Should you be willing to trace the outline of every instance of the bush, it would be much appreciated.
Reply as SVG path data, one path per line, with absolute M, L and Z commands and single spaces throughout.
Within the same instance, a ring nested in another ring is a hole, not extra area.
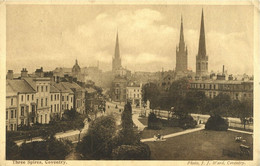
M 17 145 L 12 139 L 8 138 L 6 140 L 6 160 L 20 160 L 21 158 L 19 152 L 19 147 Z
M 197 125 L 197 123 L 193 118 L 191 115 L 187 115 L 185 116 L 180 119 L 179 126 L 180 127 L 184 129 L 193 128 Z
M 149 129 L 153 129 L 158 130 L 162 128 L 162 123 L 159 118 L 156 117 L 155 113 L 151 112 L 148 117 L 148 127 Z
M 207 121 L 205 125 L 205 129 L 208 130 L 224 131 L 227 131 L 228 127 L 228 122 L 220 116 L 218 115 L 212 115 Z
M 113 159 L 118 160 L 145 160 L 150 159 L 151 152 L 149 146 L 143 143 L 141 143 L 137 145 L 122 145 L 113 150 L 112 155 Z
M 24 143 L 21 145 L 20 152 L 22 159 L 29 160 L 64 160 L 65 158 L 69 153 L 71 151 L 72 143 L 67 141 L 60 141 L 56 140 L 53 136 L 51 138 L 45 141 L 34 142 L 28 143 Z

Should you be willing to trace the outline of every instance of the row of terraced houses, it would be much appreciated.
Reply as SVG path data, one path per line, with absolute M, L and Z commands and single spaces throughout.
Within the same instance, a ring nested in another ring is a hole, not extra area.
M 85 93 L 88 89 L 82 87 L 75 82 L 71 81 L 54 81 L 49 77 L 44 77 L 44 73 L 42 68 L 36 70 L 35 74 L 28 74 L 28 72 L 25 68 L 21 70 L 21 75 L 18 79 L 13 77 L 13 71 L 9 70 L 7 74 L 6 87 L 6 129 L 9 131 L 15 131 L 19 126 L 26 125 L 31 125 L 36 123 L 47 124 L 50 122 L 51 118 L 57 117 L 61 117 L 65 110 L 75 109 L 78 112 L 84 114 L 86 110 L 85 109 Z

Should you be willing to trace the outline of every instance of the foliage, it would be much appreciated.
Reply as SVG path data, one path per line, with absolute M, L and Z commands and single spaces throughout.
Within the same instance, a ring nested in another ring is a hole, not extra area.
M 7 137 L 6 140 L 6 160 L 20 160 L 21 158 L 19 151 L 19 148 L 16 144 L 12 139 Z
M 156 84 L 152 83 L 149 83 L 145 84 L 142 88 L 143 100 L 145 103 L 148 99 L 150 102 L 150 108 L 152 109 L 156 108 L 159 104 L 159 97 L 160 93 L 158 88 Z
M 137 145 L 122 145 L 113 150 L 112 155 L 113 159 L 120 160 L 145 160 L 150 159 L 151 152 L 149 146 L 143 143 L 141 143 Z
M 209 119 L 207 121 L 205 125 L 205 129 L 208 130 L 224 131 L 227 131 L 228 127 L 228 122 L 219 115 L 211 115 Z
M 98 118 L 97 118 L 93 121 L 91 123 L 89 127 L 88 132 L 83 138 L 83 139 L 77 146 L 77 151 L 81 153 L 86 159 L 105 159 L 111 157 L 112 150 L 114 145 L 114 141 L 113 141 L 116 131 L 116 122 L 114 117 L 112 116 L 102 116 Z
M 121 120 L 122 122 L 121 124 L 122 128 L 119 132 L 119 144 L 122 145 L 129 145 L 139 143 L 140 139 L 138 134 L 134 130 L 133 126 L 132 113 L 132 108 L 130 103 L 128 102 L 125 106 L 121 116 Z
M 54 138 L 55 137 L 51 137 L 45 141 L 34 142 L 28 143 L 24 143 L 21 145 L 20 152 L 22 159 L 27 160 L 64 160 L 71 150 L 72 143 L 67 141 L 59 141 Z
M 233 112 L 236 113 L 237 117 L 240 118 L 241 122 L 244 126 L 244 130 L 245 128 L 245 126 L 248 121 L 249 118 L 253 116 L 253 103 L 249 101 L 242 101 L 242 102 L 238 100 L 234 100 L 236 101 L 233 101 L 232 108 Z
M 182 129 L 194 128 L 197 124 L 197 123 L 193 118 L 192 116 L 188 115 L 181 117 L 179 121 L 179 127 L 184 128 Z
M 221 93 L 219 94 L 215 97 L 212 100 L 209 104 L 210 104 L 209 109 L 211 110 L 211 114 L 216 114 L 222 116 L 227 116 L 229 113 L 230 107 L 232 104 L 232 102 L 230 96 L 226 94 Z
M 148 128 L 150 129 L 154 129 L 158 130 L 162 128 L 162 124 L 159 118 L 157 118 L 156 114 L 152 112 L 148 115 Z

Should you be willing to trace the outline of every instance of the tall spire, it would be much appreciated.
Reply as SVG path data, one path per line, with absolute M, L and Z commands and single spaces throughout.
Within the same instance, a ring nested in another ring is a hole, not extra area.
M 119 58 L 120 57 L 119 44 L 118 33 L 118 29 L 117 32 L 116 40 L 115 53 L 115 58 Z
M 180 36 L 180 43 L 184 43 L 184 39 L 183 30 L 183 19 L 181 14 L 181 23 Z
M 198 55 L 199 57 L 203 57 L 203 59 L 206 55 L 206 47 L 205 36 L 204 21 L 204 17 L 203 10 L 202 8 L 201 22 L 200 33 L 199 44 Z

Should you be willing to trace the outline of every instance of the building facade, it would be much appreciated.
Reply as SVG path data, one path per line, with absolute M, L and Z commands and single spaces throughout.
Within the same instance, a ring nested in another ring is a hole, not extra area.
M 60 118 L 61 116 L 60 105 L 61 101 L 60 96 L 61 95 L 59 90 L 51 84 L 50 87 L 50 112 L 51 118 L 57 118 L 55 117 Z
M 249 100 L 253 101 L 253 81 L 248 81 L 228 80 L 195 80 L 197 81 L 190 82 L 190 89 L 193 90 L 197 90 L 205 92 L 205 95 L 210 98 L 214 98 L 215 97 L 219 94 L 221 93 L 229 95 L 232 100 Z
M 136 84 L 133 83 L 129 84 L 126 88 L 126 95 L 127 101 L 129 101 L 132 105 L 132 106 L 136 107 L 140 107 L 141 109 L 142 105 L 142 84 Z
M 126 102 L 126 93 L 127 81 L 126 77 L 124 77 L 116 76 L 112 83 L 111 94 L 112 100 L 116 102 Z

